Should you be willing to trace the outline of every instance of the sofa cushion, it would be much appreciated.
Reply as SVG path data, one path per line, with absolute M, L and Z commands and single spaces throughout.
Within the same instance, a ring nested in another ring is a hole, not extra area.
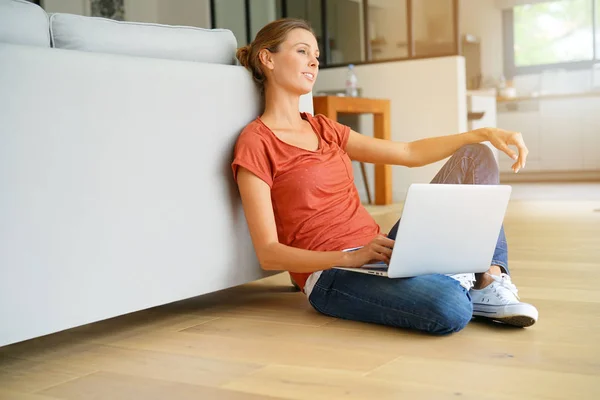
M 23 0 L 0 0 L 0 42 L 45 47 L 50 47 L 49 21 L 46 12 L 40 7 L 30 2 Z
M 236 39 L 231 31 L 224 29 L 205 29 L 193 27 L 174 26 L 144 23 L 116 21 L 109 19 L 58 13 L 50 16 L 50 28 L 53 46 L 57 48 L 70 49 L 92 52 L 118 54 L 145 57 L 181 60 L 221 64 L 235 64 Z

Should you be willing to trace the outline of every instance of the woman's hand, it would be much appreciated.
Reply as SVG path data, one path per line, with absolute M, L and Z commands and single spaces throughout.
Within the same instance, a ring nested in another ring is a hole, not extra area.
M 379 235 L 367 245 L 355 251 L 348 252 L 348 267 L 360 267 L 371 262 L 378 261 L 382 261 L 386 263 L 389 263 L 395 241 L 383 235 Z
M 508 131 L 496 128 L 484 128 L 486 136 L 492 145 L 505 153 L 515 161 L 511 168 L 516 173 L 521 169 L 525 167 L 528 150 L 523 140 L 521 133 Z M 516 146 L 518 153 L 508 146 Z

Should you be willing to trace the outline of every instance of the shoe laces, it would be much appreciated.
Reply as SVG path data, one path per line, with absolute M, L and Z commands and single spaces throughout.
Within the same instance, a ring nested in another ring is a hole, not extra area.
M 458 281 L 466 290 L 470 290 L 473 286 L 474 284 L 475 278 L 473 273 L 463 273 L 461 274 L 456 274 L 448 275 L 452 278 Z
M 507 291 L 511 293 L 518 301 L 519 299 L 517 286 L 513 284 L 509 275 L 502 272 L 500 276 L 489 274 L 497 285 L 494 285 L 493 289 L 497 296 L 501 299 L 506 302 L 513 300 L 510 295 L 508 295 Z

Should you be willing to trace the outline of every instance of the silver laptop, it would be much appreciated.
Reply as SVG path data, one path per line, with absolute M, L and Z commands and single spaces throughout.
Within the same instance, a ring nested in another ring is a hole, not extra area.
M 413 184 L 409 187 L 389 264 L 382 263 L 368 264 L 358 268 L 338 268 L 355 272 L 398 278 L 430 274 L 482 273 L 488 270 L 490 266 L 511 193 L 511 186 L 504 185 Z

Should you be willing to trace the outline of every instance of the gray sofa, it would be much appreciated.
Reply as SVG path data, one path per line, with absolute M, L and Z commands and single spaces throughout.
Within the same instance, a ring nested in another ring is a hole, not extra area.
M 41 8 L 25 1 L 0 0 L 0 322 L 0 346 L 241 284 L 266 276 L 257 263 L 230 167 L 233 145 L 242 128 L 261 112 L 259 94 L 248 73 L 234 62 L 235 40 L 230 31 L 119 22 L 64 14 L 47 15 Z M 309 94 L 301 100 L 301 110 L 312 112 L 312 99 Z

